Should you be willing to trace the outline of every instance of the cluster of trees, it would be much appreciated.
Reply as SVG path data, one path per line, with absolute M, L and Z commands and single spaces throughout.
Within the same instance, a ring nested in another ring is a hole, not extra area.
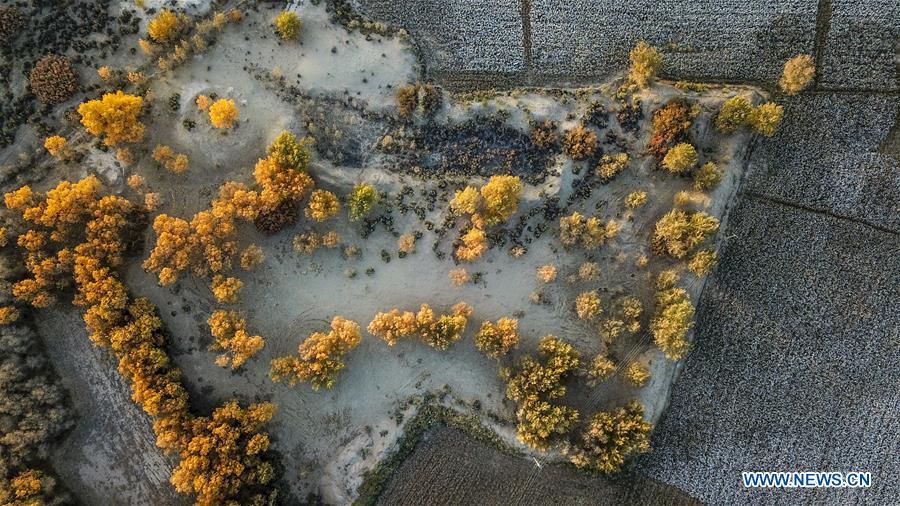
M 517 210 L 523 189 L 520 177 L 508 175 L 493 176 L 480 189 L 470 186 L 456 192 L 450 203 L 451 209 L 458 214 L 469 215 L 472 226 L 461 237 L 461 242 L 456 251 L 457 258 L 463 261 L 473 261 L 481 256 L 487 249 L 487 241 L 485 227 L 502 223 L 508 220 Z
M 773 136 L 783 117 L 783 107 L 773 102 L 767 102 L 754 107 L 747 97 L 739 95 L 726 100 L 721 107 L 715 119 L 715 124 L 718 130 L 727 134 L 733 133 L 748 125 L 757 133 L 768 137 Z
M 677 273 L 670 271 L 665 271 L 660 274 L 657 282 L 656 311 L 650 323 L 651 332 L 657 345 L 670 360 L 678 360 L 682 358 L 690 347 L 686 339 L 687 333 L 693 325 L 694 308 L 686 291 L 682 288 L 676 286 L 678 279 Z
M 663 158 L 669 150 L 677 144 L 687 139 L 687 133 L 699 112 L 699 107 L 693 107 L 686 101 L 680 98 L 676 98 L 671 100 L 664 106 L 655 111 L 652 118 L 652 129 L 651 138 L 648 145 L 648 151 L 659 159 Z
M 515 369 L 503 368 L 500 373 L 507 381 L 507 397 L 517 403 L 517 436 L 520 441 L 534 448 L 541 449 L 548 448 L 552 437 L 564 434 L 570 430 L 578 420 L 580 414 L 573 408 L 550 402 L 564 396 L 566 392 L 565 380 L 572 376 L 580 365 L 579 355 L 571 345 L 553 336 L 545 336 L 539 341 L 538 352 L 541 360 L 537 360 L 531 356 L 524 356 Z
M 368 332 L 383 339 L 390 346 L 395 345 L 399 339 L 418 335 L 423 342 L 435 348 L 443 350 L 461 338 L 473 308 L 464 302 L 460 302 L 452 307 L 450 313 L 436 316 L 428 304 L 422 304 L 418 312 L 414 313 L 410 311 L 401 312 L 396 308 L 389 311 L 377 313 L 367 327 Z
M 360 328 L 358 324 L 341 316 L 335 316 L 331 323 L 331 331 L 327 333 L 315 332 L 300 344 L 297 356 L 291 356 L 276 358 L 271 363 L 270 376 L 273 381 L 279 382 L 285 379 L 291 387 L 300 381 L 309 382 L 314 390 L 322 388 L 329 389 L 333 387 L 340 372 L 345 366 L 344 357 L 349 351 L 357 347 L 361 340 Z
M 576 438 L 567 445 L 566 451 L 571 462 L 578 467 L 606 473 L 611 473 L 619 471 L 627 458 L 632 455 L 646 452 L 650 450 L 649 434 L 653 425 L 643 419 L 644 410 L 639 401 L 632 401 L 625 406 L 609 412 L 602 411 L 595 414 L 587 425 Z
M 211 202 L 211 207 L 194 215 L 190 222 L 161 213 L 154 219 L 153 228 L 157 235 L 155 246 L 143 264 L 144 268 L 157 274 L 161 285 L 173 284 L 182 272 L 189 270 L 199 277 L 229 272 L 238 252 L 236 220 L 255 221 L 262 213 L 271 212 L 286 202 L 296 205 L 315 183 L 307 172 L 310 157 L 306 143 L 298 141 L 291 133 L 283 132 L 269 148 L 269 156 L 257 163 L 254 174 L 258 189 L 253 189 L 242 183 L 227 181 L 219 189 L 219 196 Z
M 717 219 L 701 211 L 691 212 L 680 209 L 673 209 L 657 221 L 651 244 L 653 251 L 659 254 L 666 254 L 677 259 L 683 258 L 708 238 L 717 232 L 719 224 Z
M 62 182 L 44 195 L 35 194 L 28 186 L 7 194 L 3 197 L 7 206 L 20 212 L 22 228 L 32 227 L 20 234 L 17 241 L 25 257 L 25 266 L 30 276 L 14 285 L 14 296 L 41 308 L 53 302 L 55 292 L 71 284 L 75 285 L 74 303 L 85 308 L 84 319 L 93 342 L 110 350 L 118 360 L 118 371 L 130 382 L 133 400 L 148 414 L 153 417 L 158 446 L 181 457 L 172 479 L 178 491 L 197 493 L 197 504 L 256 503 L 273 494 L 267 486 L 273 477 L 273 468 L 264 458 L 269 439 L 260 430 L 275 408 L 270 405 L 252 405 L 245 410 L 230 402 L 214 412 L 212 417 L 196 417 L 188 409 L 187 393 L 181 382 L 181 374 L 166 352 L 162 323 L 152 303 L 144 298 L 132 299 L 116 273 L 116 268 L 122 264 L 127 245 L 137 234 L 139 208 L 122 197 L 100 194 L 100 182 L 92 176 L 75 183 Z
M 493 176 L 479 189 L 469 186 L 462 190 L 457 191 L 450 203 L 451 208 L 456 212 L 462 214 L 468 214 L 476 225 L 495 225 L 506 221 L 517 211 L 519 200 L 522 194 L 522 184 L 519 177 L 507 175 Z
M 27 469 L 17 473 L 9 479 L 0 476 L 0 504 L 7 506 L 54 506 L 72 503 L 67 493 L 58 488 L 54 478 L 37 469 Z
M 223 367 L 229 366 L 233 369 L 239 368 L 250 358 L 262 350 L 265 344 L 264 338 L 257 335 L 251 335 L 246 329 L 246 322 L 242 315 L 236 311 L 216 310 L 210 317 L 207 322 L 214 340 L 209 349 L 224 352 L 216 358 L 216 364 Z
M 272 485 L 276 477 L 275 466 L 268 460 L 269 436 L 262 430 L 276 412 L 276 405 L 266 402 L 252 404 L 243 409 L 234 401 L 229 401 L 213 411 L 210 417 L 193 417 L 185 422 L 185 430 L 190 436 L 186 445 L 179 450 L 180 460 L 172 475 L 171 481 L 178 492 L 197 494 L 196 504 L 203 506 L 213 506 L 223 504 L 241 504 L 258 505 L 273 504 L 278 492 Z
M 611 179 L 627 168 L 629 161 L 629 154 L 622 152 L 621 153 L 611 154 L 606 154 L 602 156 L 598 164 L 596 171 L 597 176 L 605 180 Z
M 157 215 L 152 225 L 157 237 L 156 244 L 143 264 L 144 268 L 157 274 L 160 285 L 169 285 L 175 283 L 182 272 L 189 269 L 195 275 L 199 277 L 226 272 L 232 268 L 233 258 L 238 252 L 235 218 L 254 219 L 259 212 L 258 193 L 239 183 L 227 182 L 220 187 L 219 198 L 214 200 L 210 209 L 197 212 L 190 221 L 164 214 Z
M 560 240 L 564 246 L 572 246 L 579 245 L 585 248 L 592 249 L 602 246 L 606 241 L 615 237 L 620 227 L 615 221 L 611 220 L 605 224 L 598 217 L 585 217 L 576 211 L 569 215 L 560 218 Z
M 168 145 L 157 145 L 152 152 L 153 159 L 164 166 L 168 170 L 176 174 L 180 174 L 187 170 L 189 161 L 187 155 L 183 154 L 176 154 Z
M 43 352 L 38 346 L 38 338 L 31 327 L 21 323 L 0 325 L 0 412 L 2 416 L 3 436 L 0 440 L 0 504 L 56 504 L 66 498 L 62 490 L 54 490 L 52 478 L 32 468 L 47 459 L 53 442 L 73 424 L 72 414 L 67 405 L 65 392 L 59 384 Z M 2 294 L 5 303 L 8 296 Z M 4 267 L 4 274 L 10 272 Z

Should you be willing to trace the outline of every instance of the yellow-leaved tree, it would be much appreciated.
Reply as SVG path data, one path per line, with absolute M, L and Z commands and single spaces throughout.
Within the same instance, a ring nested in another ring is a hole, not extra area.
M 113 146 L 122 142 L 137 142 L 143 139 L 145 126 L 139 120 L 143 101 L 142 97 L 126 94 L 121 91 L 114 93 L 105 93 L 100 100 L 90 100 L 79 105 L 78 111 L 81 116 L 81 122 L 91 134 L 104 137 L 104 143 L 109 146 Z
M 408 337 L 418 334 L 422 341 L 431 346 L 442 350 L 460 339 L 473 309 L 468 304 L 461 302 L 452 307 L 450 314 L 444 314 L 436 317 L 429 304 L 422 304 L 417 313 L 407 311 L 402 313 L 396 308 L 386 312 L 377 313 L 366 329 L 372 334 L 381 338 L 391 346 L 395 345 L 399 338 Z
M 495 359 L 507 353 L 513 348 L 518 345 L 520 337 L 518 331 L 518 320 L 504 317 L 497 320 L 496 324 L 489 321 L 484 321 L 480 329 L 475 335 L 475 346 L 487 356 Z
M 358 324 L 341 316 L 335 316 L 331 323 L 331 331 L 327 333 L 315 332 L 300 344 L 297 356 L 280 357 L 273 360 L 271 364 L 270 377 L 277 382 L 285 380 L 293 387 L 298 381 L 309 382 L 314 390 L 322 388 L 329 389 L 333 387 L 340 371 L 345 367 L 344 356 L 351 350 L 358 346 L 361 340 L 360 328 Z
M 246 321 L 238 312 L 234 311 L 217 310 L 209 317 L 208 322 L 214 342 L 209 349 L 225 352 L 217 357 L 216 364 L 224 367 L 230 364 L 231 368 L 235 369 L 241 366 L 250 358 L 262 350 L 265 344 L 264 339 L 260 336 L 254 336 L 249 334 L 246 329 Z
M 650 447 L 649 434 L 653 425 L 643 419 L 644 408 L 638 401 L 632 401 L 625 406 L 609 412 L 602 411 L 595 414 L 588 425 L 566 449 L 572 463 L 578 467 L 606 473 L 618 472 L 629 456 L 649 451 Z
M 517 434 L 520 441 L 534 448 L 547 450 L 553 437 L 564 434 L 570 430 L 580 417 L 578 411 L 571 407 L 553 403 L 550 401 L 563 397 L 567 391 L 563 381 L 568 379 L 580 365 L 579 355 L 571 345 L 553 336 L 545 336 L 539 341 L 538 350 L 541 362 L 530 356 L 523 357 L 516 370 L 504 369 L 500 372 L 507 381 L 507 397 L 517 403 Z

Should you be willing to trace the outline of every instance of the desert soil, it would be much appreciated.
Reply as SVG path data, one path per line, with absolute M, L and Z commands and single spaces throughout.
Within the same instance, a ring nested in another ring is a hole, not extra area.
M 572 304 L 580 291 L 598 289 L 606 309 L 623 296 L 636 295 L 645 303 L 644 329 L 652 306 L 652 275 L 669 264 L 650 255 L 649 240 L 654 221 L 671 208 L 675 192 L 689 190 L 690 182 L 652 169 L 648 157 L 635 157 L 627 170 L 570 209 L 615 220 L 622 226 L 617 238 L 590 257 L 583 251 L 565 251 L 559 244 L 553 219 L 546 234 L 533 238 L 524 257 L 514 259 L 505 248 L 494 248 L 467 269 L 482 274 L 479 282 L 453 289 L 446 274 L 456 266 L 449 256 L 441 260 L 430 250 L 436 234 L 425 229 L 424 220 L 442 224 L 454 183 L 440 189 L 438 174 L 423 178 L 408 170 L 398 170 L 397 159 L 377 148 L 386 133 L 402 128 L 393 116 L 395 88 L 415 80 L 421 71 L 407 41 L 347 30 L 329 20 L 324 6 L 293 6 L 304 20 L 301 43 L 282 42 L 271 33 L 270 21 L 278 11 L 263 6 L 247 15 L 240 27 L 227 27 L 215 46 L 151 85 L 156 99 L 148 124 L 146 145 L 166 144 L 190 157 L 190 169 L 182 175 L 170 174 L 147 155 L 126 170 L 110 154 L 93 151 L 87 161 L 113 187 L 123 190 L 126 175 L 138 173 L 164 198 L 161 212 L 185 218 L 206 207 L 220 184 L 226 180 L 251 181 L 253 165 L 281 130 L 342 141 L 319 142 L 311 173 L 319 186 L 344 196 L 356 182 L 368 182 L 392 197 L 410 185 L 419 200 L 427 189 L 439 191 L 438 206 L 424 217 L 393 212 L 395 230 L 424 233 L 414 254 L 398 259 L 396 237 L 380 227 L 364 240 L 361 225 L 348 222 L 344 213 L 324 226 L 304 223 L 267 238 L 248 225 L 241 230 L 242 244 L 261 245 L 267 261 L 254 272 L 239 274 L 245 285 L 237 308 L 247 313 L 249 329 L 267 338 L 265 349 L 237 372 L 215 366 L 206 319 L 217 306 L 205 280 L 184 277 L 175 287 L 158 287 L 155 276 L 140 268 L 156 238 L 148 229 L 145 250 L 126 267 L 126 282 L 135 295 L 149 297 L 158 307 L 172 337 L 171 347 L 197 410 L 204 413 L 228 398 L 272 401 L 280 407 L 269 428 L 285 472 L 285 482 L 295 498 L 318 491 L 328 503 L 352 501 L 363 474 L 387 453 L 402 432 L 403 422 L 416 407 L 408 400 L 449 387 L 448 402 L 480 403 L 484 421 L 506 441 L 526 451 L 515 439 L 512 404 L 505 400 L 497 363 L 477 352 L 470 337 L 481 321 L 519 314 L 522 342 L 515 356 L 532 352 L 540 336 L 552 334 L 572 342 L 588 361 L 602 346 L 596 328 L 576 319 Z M 128 390 L 105 353 L 89 345 L 76 311 L 60 306 L 39 323 L 43 335 L 64 336 L 49 347 L 64 380 L 76 394 L 81 422 L 54 460 L 67 483 L 77 483 L 85 497 L 132 503 L 176 501 L 166 479 L 172 463 L 155 448 L 149 422 L 130 401 Z M 323 330 L 338 313 L 365 326 L 376 312 L 395 307 L 412 311 L 424 302 L 441 312 L 462 299 L 476 308 L 463 339 L 443 353 L 411 340 L 391 347 L 369 334 L 351 354 L 335 388 L 317 392 L 302 384 L 292 388 L 268 380 L 270 359 L 292 353 L 309 333 Z M 568 129 L 592 100 L 614 105 L 604 88 L 582 91 L 525 90 L 477 99 L 447 95 L 434 122 L 453 126 L 473 118 L 502 117 L 509 128 L 527 133 L 528 118 L 557 120 Z M 659 419 L 679 365 L 664 358 L 645 331 L 615 344 L 617 356 L 649 364 L 653 380 L 638 390 L 613 377 L 595 389 L 573 388 L 568 401 L 588 413 L 636 396 L 645 403 L 649 420 Z M 743 173 L 749 135 L 739 133 L 722 143 L 708 128 L 712 113 L 725 97 L 754 90 L 730 86 L 692 95 L 704 109 L 691 134 L 706 156 L 725 167 L 726 179 L 706 198 L 694 193 L 695 206 L 724 220 Z M 528 186 L 514 220 L 554 196 L 566 203 L 579 171 L 592 170 L 559 155 L 552 159 L 542 183 Z M 307 228 L 340 231 L 343 244 L 360 246 L 360 259 L 345 259 L 338 250 L 323 249 L 310 256 L 293 252 L 290 237 Z M 234 99 L 241 111 L 239 126 L 228 132 L 215 131 L 192 103 L 201 92 Z M 612 115 L 604 131 L 624 141 L 631 153 L 640 153 L 650 134 L 647 120 L 638 132 L 625 132 Z M 530 303 L 537 267 L 551 262 L 560 268 L 560 279 L 544 288 L 548 304 Z M 645 115 L 681 91 L 662 83 L 642 95 Z M 600 265 L 600 281 L 567 283 L 563 280 L 589 257 Z M 636 188 L 648 191 L 649 203 L 634 211 L 624 211 L 623 198 Z M 704 283 L 687 275 L 695 301 Z M 646 269 L 635 268 L 635 260 L 644 253 L 652 258 Z M 449 253 L 453 238 L 445 237 L 438 248 Z M 482 184 L 482 178 L 451 180 Z

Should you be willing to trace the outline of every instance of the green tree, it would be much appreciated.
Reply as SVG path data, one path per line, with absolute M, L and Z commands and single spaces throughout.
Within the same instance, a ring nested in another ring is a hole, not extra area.
M 348 198 L 348 205 L 350 220 L 357 221 L 363 218 L 369 214 L 380 198 L 378 191 L 373 186 L 366 184 L 356 184 Z

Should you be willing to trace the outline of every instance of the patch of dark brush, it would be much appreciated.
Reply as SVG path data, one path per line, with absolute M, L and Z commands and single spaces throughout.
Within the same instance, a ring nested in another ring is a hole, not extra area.
M 408 154 L 412 155 L 416 164 L 429 171 L 447 174 L 488 177 L 493 175 L 508 174 L 519 176 L 529 184 L 540 184 L 545 180 L 554 157 L 552 151 L 535 146 L 528 135 L 508 126 L 500 118 L 474 118 L 457 125 L 445 125 L 429 122 L 417 130 L 412 136 L 417 152 Z

